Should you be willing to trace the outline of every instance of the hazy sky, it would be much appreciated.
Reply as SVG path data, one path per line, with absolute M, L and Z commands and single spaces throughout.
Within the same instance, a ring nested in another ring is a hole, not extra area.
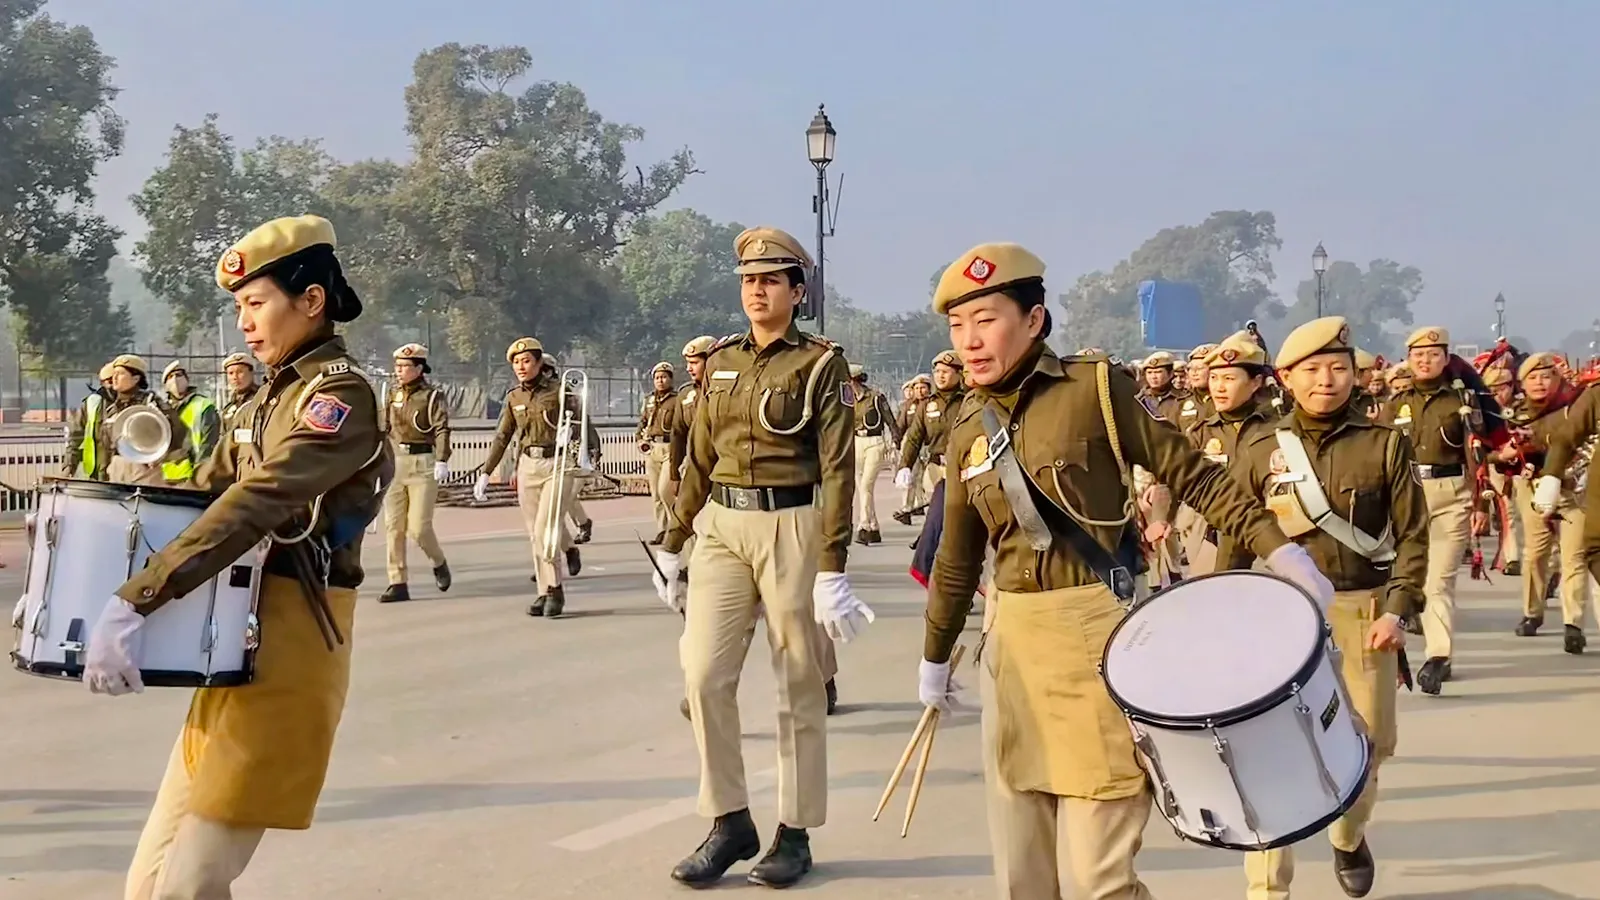
M 1422 320 L 1485 332 L 1497 290 L 1509 297 L 1509 331 L 1552 343 L 1600 313 L 1587 291 L 1597 240 L 1596 148 L 1600 146 L 1600 1 L 1387 0 L 1328 2 L 951 2 L 947 0 L 760 3 L 707 0 L 585 0 L 568 4 L 503 0 L 281 0 L 265 5 L 224 0 L 50 0 L 53 16 L 90 26 L 118 62 L 119 112 L 129 120 L 127 152 L 103 170 L 102 207 L 134 235 L 142 226 L 125 199 L 161 161 L 172 127 L 214 111 L 242 143 L 267 134 L 321 138 L 335 157 L 404 156 L 403 93 L 416 52 L 447 41 L 528 46 L 539 78 L 575 82 L 603 115 L 647 129 L 636 157 L 646 162 L 688 144 L 703 170 L 674 201 L 719 219 L 778 225 L 810 240 L 812 174 L 802 132 L 821 101 L 839 130 L 836 172 L 845 174 L 836 239 L 829 243 L 828 279 L 867 308 L 895 311 L 925 303 L 929 273 L 969 246 L 985 240 L 1019 240 L 1046 258 L 1051 290 L 1065 290 L 1082 272 L 1110 267 L 1163 226 L 1198 222 L 1216 209 L 1272 209 L 1285 245 L 1276 260 L 1280 294 L 1291 294 L 1320 239 L 1335 259 L 1389 258 L 1421 268 L 1428 286 L 1417 308 Z

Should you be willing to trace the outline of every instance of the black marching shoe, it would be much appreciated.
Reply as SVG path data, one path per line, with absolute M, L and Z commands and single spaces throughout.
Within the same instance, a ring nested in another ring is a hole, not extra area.
M 1426 660 L 1417 675 L 1417 684 L 1424 693 L 1432 695 L 1440 694 L 1443 683 L 1451 679 L 1451 663 L 1448 658 L 1440 657 L 1433 657 Z
M 1586 646 L 1586 637 L 1579 626 L 1569 625 L 1564 626 L 1564 651 L 1569 654 L 1582 654 Z
M 664 531 L 658 531 L 654 537 L 648 542 L 650 546 L 658 546 L 663 544 L 665 535 Z
M 836 711 L 838 699 L 838 694 L 836 684 L 834 679 L 828 679 L 825 684 L 825 688 L 827 703 L 826 711 L 827 715 L 834 715 Z
M 1508 577 L 1516 577 L 1521 575 L 1521 570 L 1520 561 L 1511 561 L 1504 564 L 1501 572 Z
M 580 572 L 582 568 L 581 556 L 579 550 L 575 547 L 570 547 L 565 552 L 565 559 L 569 576 L 577 576 Z
M 1367 842 L 1364 838 L 1356 850 L 1347 852 L 1334 848 L 1333 853 L 1334 870 L 1337 881 L 1347 896 L 1354 898 L 1365 897 L 1372 889 L 1375 878 L 1375 863 Z
M 447 592 L 453 583 L 452 575 L 447 562 L 439 565 L 433 569 L 433 574 L 437 588 L 441 592 Z
M 379 597 L 379 603 L 405 602 L 410 600 L 409 588 L 407 584 L 391 584 L 387 588 Z
M 543 616 L 547 618 L 559 618 L 564 612 L 564 587 L 556 586 L 550 591 L 545 600 Z
M 580 544 L 588 543 L 592 539 L 593 521 L 592 520 L 579 524 L 573 543 Z
M 548 600 L 548 596 L 542 594 L 536 598 L 527 610 L 527 614 L 531 617 L 544 617 Z
M 856 543 L 863 545 L 867 545 L 869 542 L 867 537 L 867 533 L 865 529 L 857 529 L 854 538 Z
M 892 514 L 893 519 L 903 525 L 910 526 L 912 523 L 912 517 L 910 512 L 905 510 L 900 510 Z
M 718 882 L 733 864 L 755 858 L 760 851 L 760 838 L 747 808 L 717 817 L 708 836 L 695 852 L 678 863 L 670 875 L 675 881 L 691 887 L 706 887 Z
M 1542 617 L 1535 617 L 1525 616 L 1520 621 L 1514 630 L 1514 634 L 1521 637 L 1532 637 L 1537 635 L 1539 628 L 1543 625 L 1544 621 Z
M 870 529 L 866 531 L 866 543 L 872 545 L 881 543 L 883 539 L 881 533 L 878 529 Z
M 799 882 L 811 869 L 813 864 L 807 831 L 780 824 L 771 847 L 751 871 L 748 876 L 749 882 L 772 888 L 787 888 Z

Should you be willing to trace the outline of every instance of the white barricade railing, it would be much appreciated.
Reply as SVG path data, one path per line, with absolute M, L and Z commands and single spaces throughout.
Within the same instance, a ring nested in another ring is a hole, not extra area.
M 65 438 L 42 431 L 35 433 L 0 435 L 0 513 L 26 512 L 32 509 L 35 488 L 43 477 L 61 473 Z M 634 440 L 635 426 L 631 424 L 596 425 L 601 444 L 600 471 L 614 479 L 644 475 L 645 457 Z M 485 462 L 494 437 L 494 427 L 491 422 L 452 422 L 451 482 L 466 482 Z M 509 447 L 497 474 L 503 479 L 509 478 L 516 461 Z

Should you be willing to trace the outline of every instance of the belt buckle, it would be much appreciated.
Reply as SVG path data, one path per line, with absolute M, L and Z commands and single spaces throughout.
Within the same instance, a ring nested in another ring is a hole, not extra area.
M 732 495 L 733 504 L 734 508 L 741 510 L 748 510 L 750 503 L 750 493 L 748 490 L 736 488 L 730 488 L 729 491 Z
M 1109 572 L 1111 582 L 1110 587 L 1118 602 L 1125 610 L 1131 609 L 1136 597 L 1135 585 L 1130 571 L 1127 567 L 1118 565 Z
M 1430 464 L 1419 464 L 1417 466 L 1417 471 L 1418 477 L 1424 479 L 1432 477 L 1433 466 Z

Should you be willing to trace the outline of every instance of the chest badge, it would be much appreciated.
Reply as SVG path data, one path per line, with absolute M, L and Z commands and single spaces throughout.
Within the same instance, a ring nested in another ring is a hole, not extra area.
M 977 467 L 988 459 L 988 449 L 989 443 L 987 435 L 981 434 L 973 441 L 966 458 L 966 466 L 971 467 Z
M 1289 469 L 1286 459 L 1281 449 L 1277 449 L 1272 451 L 1269 461 L 1269 468 L 1272 475 L 1282 475 L 1287 473 Z
M 1211 438 L 1205 445 L 1203 452 L 1208 455 L 1220 455 L 1223 449 L 1222 442 L 1217 438 Z
M 1402 404 L 1397 411 L 1396 418 L 1410 420 L 1412 413 L 1411 408 L 1409 404 Z

